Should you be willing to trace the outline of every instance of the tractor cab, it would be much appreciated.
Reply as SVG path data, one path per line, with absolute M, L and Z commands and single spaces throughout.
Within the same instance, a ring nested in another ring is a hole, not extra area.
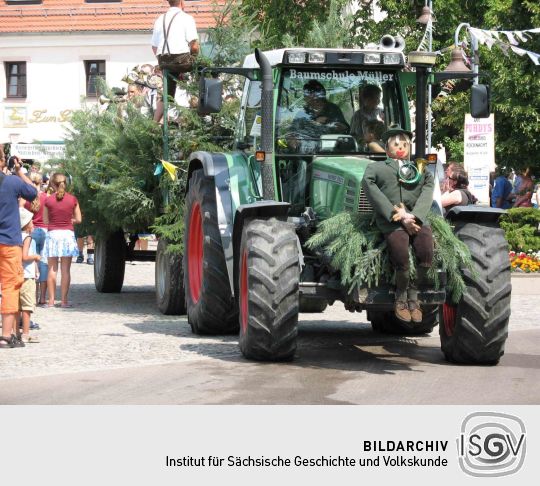
M 308 207 L 313 208 L 317 217 L 323 219 L 344 210 L 367 209 L 367 201 L 361 200 L 360 183 L 366 166 L 370 161 L 385 158 L 381 137 L 390 125 L 410 126 L 405 88 L 401 74 L 405 62 L 404 55 L 397 49 L 365 51 L 341 49 L 282 49 L 265 53 L 272 67 L 276 95 L 273 110 L 273 153 L 276 176 L 276 199 L 291 204 L 290 215 L 297 216 Z M 261 114 L 262 81 L 248 78 L 244 85 L 240 116 L 236 132 L 236 146 L 249 155 L 260 149 L 263 121 Z M 244 69 L 258 68 L 255 55 L 246 57 Z M 262 178 L 258 176 L 258 186 L 262 196 Z M 260 175 L 260 167 L 256 166 L 255 172 Z

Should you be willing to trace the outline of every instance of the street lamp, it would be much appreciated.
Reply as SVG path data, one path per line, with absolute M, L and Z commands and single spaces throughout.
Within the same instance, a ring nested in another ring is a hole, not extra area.
M 462 28 L 466 29 L 471 43 L 472 53 L 471 61 L 473 77 L 473 84 L 478 84 L 479 61 L 478 46 L 478 39 L 470 33 L 470 25 L 467 23 L 460 23 L 455 32 L 454 46 L 455 46 L 451 53 L 451 61 L 444 71 L 445 73 L 449 73 L 453 72 L 458 73 L 470 72 L 471 70 L 467 67 L 463 61 L 463 57 L 462 46 L 459 41 L 459 35 Z

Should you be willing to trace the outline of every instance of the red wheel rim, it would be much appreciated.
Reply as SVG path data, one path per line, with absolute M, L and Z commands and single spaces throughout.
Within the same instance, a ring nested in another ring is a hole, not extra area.
M 244 334 L 247 332 L 248 318 L 248 282 L 247 259 L 247 251 L 243 252 L 241 264 L 240 287 L 240 307 L 241 327 Z
M 443 319 L 445 331 L 447 336 L 452 336 L 455 328 L 457 310 L 456 306 L 447 303 L 443 303 Z
M 203 234 L 201 210 L 199 203 L 195 203 L 191 210 L 189 227 L 188 250 L 188 275 L 191 299 L 196 304 L 200 297 L 202 282 L 203 260 Z

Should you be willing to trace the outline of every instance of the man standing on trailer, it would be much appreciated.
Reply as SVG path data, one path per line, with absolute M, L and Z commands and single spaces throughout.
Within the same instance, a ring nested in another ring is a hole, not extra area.
M 157 58 L 161 69 L 166 68 L 172 76 L 168 78 L 167 95 L 174 100 L 176 90 L 176 79 L 180 74 L 189 70 L 193 61 L 193 57 L 198 55 L 200 49 L 194 17 L 184 12 L 184 0 L 168 0 L 170 7 L 167 12 L 159 16 L 154 23 L 152 38 L 152 49 Z M 160 121 L 163 114 L 163 102 L 159 100 L 153 120 Z

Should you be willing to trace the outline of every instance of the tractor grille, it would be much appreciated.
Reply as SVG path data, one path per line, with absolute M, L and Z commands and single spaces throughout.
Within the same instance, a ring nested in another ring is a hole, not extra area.
M 361 213 L 369 213 L 373 212 L 373 209 L 362 188 L 361 190 L 359 200 L 358 208 L 358 212 Z

